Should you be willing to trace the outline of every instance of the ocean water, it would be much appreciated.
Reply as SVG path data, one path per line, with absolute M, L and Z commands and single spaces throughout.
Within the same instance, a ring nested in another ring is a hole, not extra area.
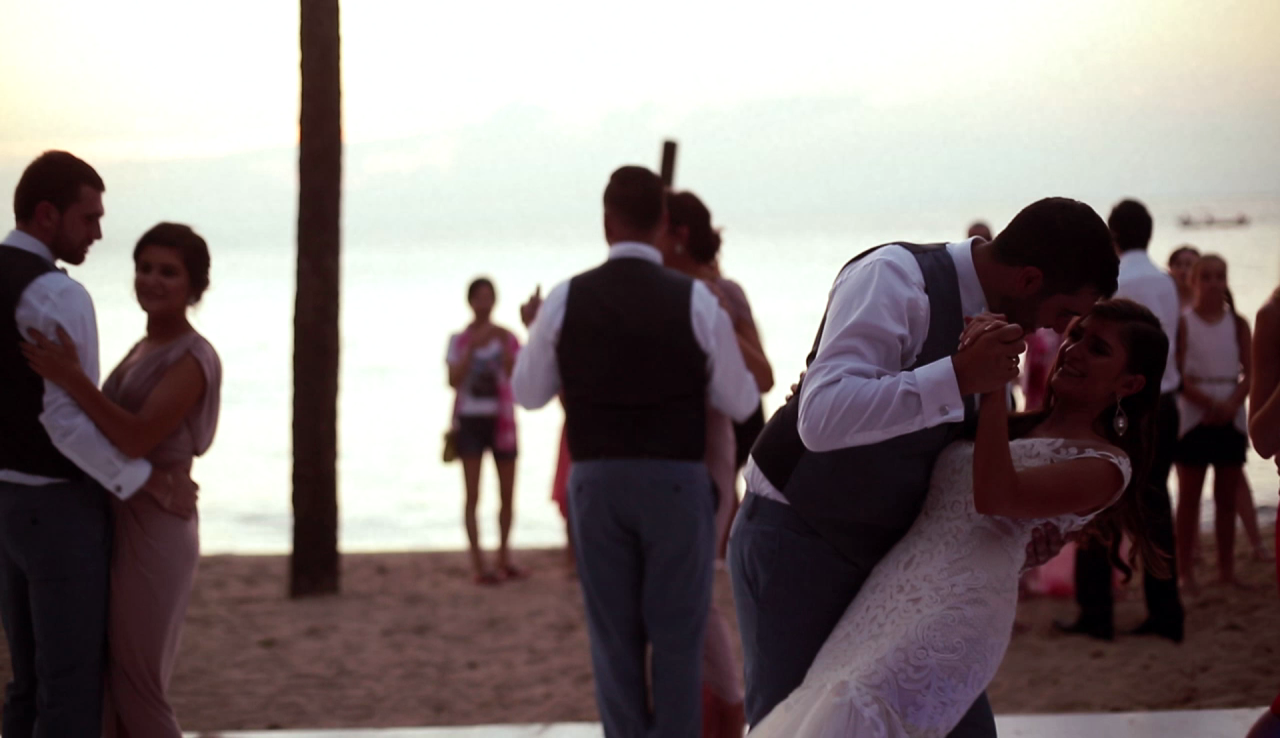
M 464 293 L 470 278 L 492 276 L 500 291 L 496 319 L 523 335 L 517 307 L 539 283 L 545 292 L 559 281 L 602 260 L 606 250 L 596 220 L 524 233 L 512 228 L 428 238 L 392 236 L 348 218 L 344 238 L 340 420 L 340 541 L 344 551 L 463 548 L 461 467 L 439 460 L 452 402 L 444 365 L 446 341 L 470 319 Z M 221 423 L 212 450 L 196 464 L 195 474 L 201 485 L 201 534 L 205 553 L 285 552 L 291 544 L 291 366 L 295 252 L 290 239 L 263 239 L 260 229 L 229 223 L 210 234 L 214 265 L 213 286 L 192 319 L 220 352 L 225 373 Z M 832 218 L 803 226 L 740 219 L 725 232 L 723 271 L 745 286 L 779 385 L 766 399 L 766 412 L 775 410 L 798 374 L 821 315 L 831 280 L 843 262 L 863 249 L 890 240 L 935 241 L 962 237 L 969 222 L 981 216 L 997 229 L 1017 211 L 1017 203 Z M 1148 202 L 1157 224 L 1151 252 L 1158 261 L 1183 242 L 1224 255 L 1231 266 L 1230 283 L 1247 318 L 1280 281 L 1280 199 L 1222 198 Z M 521 411 L 514 546 L 563 544 L 563 522 L 549 498 L 562 415 L 556 403 L 538 412 Z M 97 304 L 104 375 L 142 334 L 146 323 L 132 296 L 131 239 L 139 235 L 108 223 L 108 237 L 73 274 L 89 287 Z M 1246 211 L 1254 221 L 1246 229 L 1184 230 L 1176 226 L 1179 214 L 1207 211 L 1223 215 Z M 1251 456 L 1247 470 L 1257 502 L 1273 518 L 1278 491 L 1275 466 Z M 497 489 L 492 466 L 485 462 L 480 522 L 486 546 L 496 543 Z M 294 216 L 287 211 L 277 214 L 286 223 Z

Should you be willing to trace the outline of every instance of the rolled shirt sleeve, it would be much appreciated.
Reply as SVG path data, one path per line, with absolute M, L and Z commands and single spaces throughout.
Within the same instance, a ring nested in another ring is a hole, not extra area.
M 847 266 L 833 285 L 825 325 L 816 357 L 807 370 L 800 394 L 798 433 L 807 448 L 816 452 L 869 445 L 925 428 L 964 420 L 964 405 L 950 357 L 911 370 L 927 336 L 930 311 L 922 274 L 910 253 L 889 247 Z
M 537 409 L 544 406 L 560 392 L 561 380 L 558 366 L 557 347 L 564 321 L 568 295 L 569 283 L 565 282 L 552 289 L 543 302 L 538 315 L 531 326 L 527 343 L 517 356 L 511 379 L 512 389 L 516 402 L 526 409 Z

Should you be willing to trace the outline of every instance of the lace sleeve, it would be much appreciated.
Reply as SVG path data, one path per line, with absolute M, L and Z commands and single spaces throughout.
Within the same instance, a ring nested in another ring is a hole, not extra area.
M 1096 458 L 1107 460 L 1116 466 L 1122 474 L 1123 481 L 1119 488 L 1103 507 L 1108 507 L 1118 499 L 1128 487 L 1132 476 L 1132 468 L 1131 463 L 1127 455 L 1091 447 L 1064 447 L 1062 451 L 1065 459 Z

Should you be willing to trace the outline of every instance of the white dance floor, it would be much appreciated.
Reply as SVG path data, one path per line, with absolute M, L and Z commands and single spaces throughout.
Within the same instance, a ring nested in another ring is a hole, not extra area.
M 1225 738 L 1241 738 L 1265 708 L 1251 709 L 1126 713 L 1006 716 L 996 717 L 1000 738 Z M 190 738 L 600 738 L 603 734 L 598 724 L 572 723 L 567 724 L 494 725 L 486 726 L 349 730 L 189 733 Z

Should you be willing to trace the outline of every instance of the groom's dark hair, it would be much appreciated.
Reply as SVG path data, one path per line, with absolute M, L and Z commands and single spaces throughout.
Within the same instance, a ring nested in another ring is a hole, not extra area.
M 105 192 L 105 186 L 101 177 L 89 164 L 68 152 L 52 150 L 45 152 L 29 164 L 22 174 L 14 193 L 14 215 L 17 223 L 25 223 L 34 217 L 36 209 L 41 202 L 49 202 L 61 213 L 80 199 L 82 187 L 86 186 L 99 192 Z
M 640 166 L 625 166 L 614 171 L 604 192 L 603 199 L 604 209 L 629 227 L 642 231 L 647 231 L 656 227 L 662 218 L 666 196 L 665 187 L 660 177 L 652 171 Z
M 996 261 L 1009 266 L 1028 266 L 1038 268 L 1043 275 L 1043 295 L 1074 294 L 1084 289 L 1093 289 L 1102 297 L 1110 297 L 1116 291 L 1119 262 L 1107 224 L 1089 205 L 1076 200 L 1060 197 L 1053 197 L 1040 200 L 1024 208 L 992 242 Z

